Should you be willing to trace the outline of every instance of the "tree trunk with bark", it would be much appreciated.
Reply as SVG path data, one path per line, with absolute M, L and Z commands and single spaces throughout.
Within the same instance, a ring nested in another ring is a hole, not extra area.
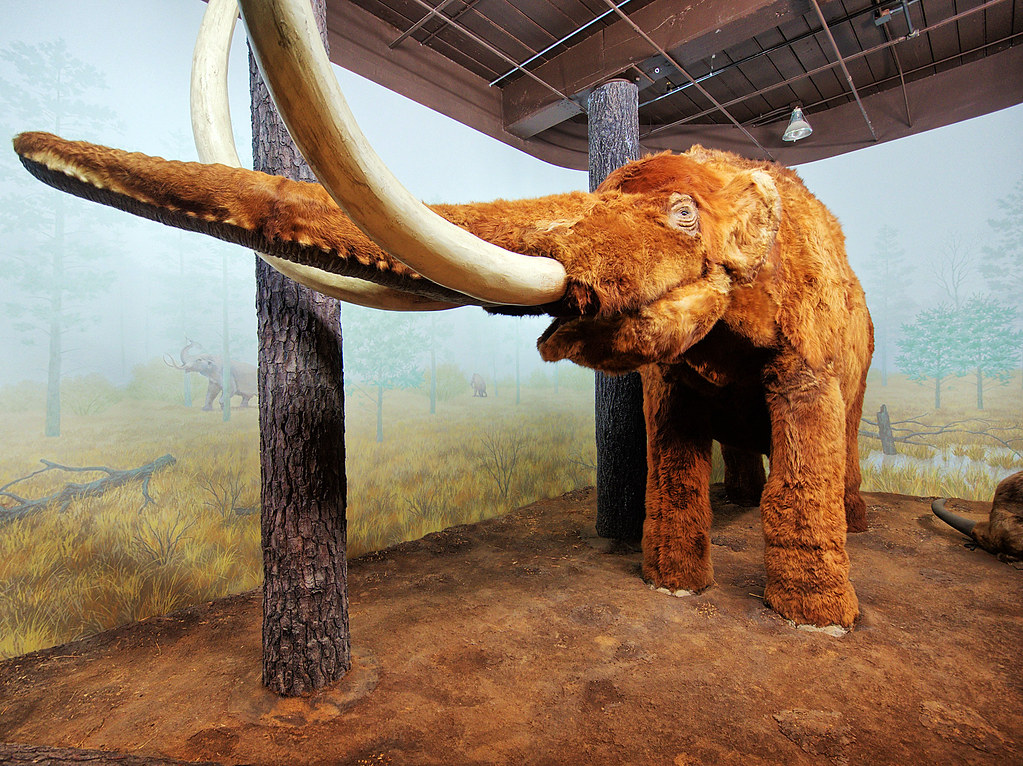
M 45 436 L 51 437 L 61 436 L 61 394 L 63 350 L 62 343 L 64 329 L 63 322 L 64 261 L 64 232 L 65 228 L 64 199 L 60 197 L 55 206 L 54 232 L 52 258 L 52 281 L 50 298 L 51 310 L 49 333 L 49 349 L 45 428 Z
M 878 435 L 881 443 L 883 455 L 893 455 L 897 454 L 896 445 L 889 414 L 886 404 L 882 404 L 877 416 Z
M 263 622 L 263 682 L 270 689 L 284 696 L 308 695 L 341 678 L 351 666 L 348 616 L 346 548 L 346 478 L 344 470 L 344 421 L 339 304 L 280 275 L 260 260 L 257 264 L 257 310 L 259 322 L 259 398 L 262 487 L 262 531 L 264 566 Z M 250 54 L 254 159 L 255 169 L 300 180 L 315 180 L 280 120 Z M 322 35 L 325 39 L 325 0 L 313 0 Z
M 603 537 L 621 539 L 640 539 L 645 516 L 646 467 L 646 439 L 641 382 L 638 373 L 612 377 L 596 371 L 595 396 L 597 462 L 597 533 Z M 588 103 L 589 137 L 589 182 L 591 192 L 615 169 L 639 157 L 638 106 L 638 88 L 633 82 L 615 79 L 591 92 Z

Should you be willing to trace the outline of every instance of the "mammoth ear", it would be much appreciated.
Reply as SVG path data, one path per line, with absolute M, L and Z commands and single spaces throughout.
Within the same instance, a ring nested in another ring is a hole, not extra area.
M 720 210 L 723 216 L 720 261 L 736 284 L 749 284 L 755 279 L 774 244 L 781 218 L 781 201 L 775 182 L 766 171 L 742 171 L 719 192 Z

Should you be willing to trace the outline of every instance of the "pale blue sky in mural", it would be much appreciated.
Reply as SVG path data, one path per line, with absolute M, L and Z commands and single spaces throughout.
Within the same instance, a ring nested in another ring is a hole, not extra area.
M 943 295 L 937 277 L 942 254 L 952 249 L 979 259 L 995 201 L 1006 196 L 1023 174 L 1023 105 L 975 120 L 798 168 L 808 185 L 837 214 L 845 228 L 851 261 L 858 272 L 868 268 L 883 225 L 890 227 L 908 265 L 909 299 L 915 306 Z M 71 120 L 61 127 L 65 135 L 181 159 L 193 158 L 187 107 L 189 66 L 194 37 L 205 4 L 196 0 L 49 2 L 43 14 L 39 5 L 0 0 L 0 50 L 62 39 L 71 55 L 100 71 L 104 84 L 83 92 L 82 101 L 109 109 L 114 119 L 94 126 Z M 378 152 L 413 192 L 430 202 L 522 197 L 586 187 L 585 175 L 540 162 L 343 70 L 337 70 L 353 109 Z M 128 357 L 143 358 L 161 353 L 168 342 L 153 314 L 159 282 L 148 265 L 153 258 L 176 261 L 181 247 L 217 252 L 220 245 L 92 208 L 81 208 L 116 231 L 104 269 L 116 271 L 111 280 L 122 303 L 118 316 L 100 316 L 68 349 L 72 369 L 87 371 L 91 364 L 127 371 L 132 359 L 113 365 L 108 336 L 120 332 Z M 42 344 L 21 344 L 15 332 L 0 332 L 0 351 L 17 361 L 0 369 L 0 382 L 45 377 L 45 354 Z M 243 156 L 248 153 L 247 60 L 241 30 L 236 32 L 230 80 L 237 141 Z M 0 124 L 9 134 L 25 129 L 56 129 L 44 116 L 32 117 L 5 102 Z M 35 188 L 7 152 L 1 160 L 3 194 Z M 8 219 L 4 247 L 17 248 L 25 228 Z M 0 59 L 0 77 L 10 80 L 13 62 Z M 247 278 L 248 258 L 238 257 L 239 281 Z M 979 277 L 968 274 L 966 292 L 983 287 Z M 243 314 L 249 300 L 245 291 L 238 300 Z

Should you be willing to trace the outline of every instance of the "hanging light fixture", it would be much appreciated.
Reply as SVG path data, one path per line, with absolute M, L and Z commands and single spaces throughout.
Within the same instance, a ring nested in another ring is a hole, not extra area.
M 797 105 L 793 109 L 788 126 L 784 132 L 782 138 L 785 141 L 794 142 L 810 136 L 813 130 L 809 123 L 805 119 L 801 107 Z

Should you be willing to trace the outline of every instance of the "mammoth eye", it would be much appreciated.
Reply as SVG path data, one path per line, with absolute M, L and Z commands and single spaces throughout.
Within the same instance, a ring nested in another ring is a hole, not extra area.
M 694 236 L 699 233 L 699 215 L 695 201 L 688 195 L 674 193 L 669 200 L 668 226 L 677 229 Z

